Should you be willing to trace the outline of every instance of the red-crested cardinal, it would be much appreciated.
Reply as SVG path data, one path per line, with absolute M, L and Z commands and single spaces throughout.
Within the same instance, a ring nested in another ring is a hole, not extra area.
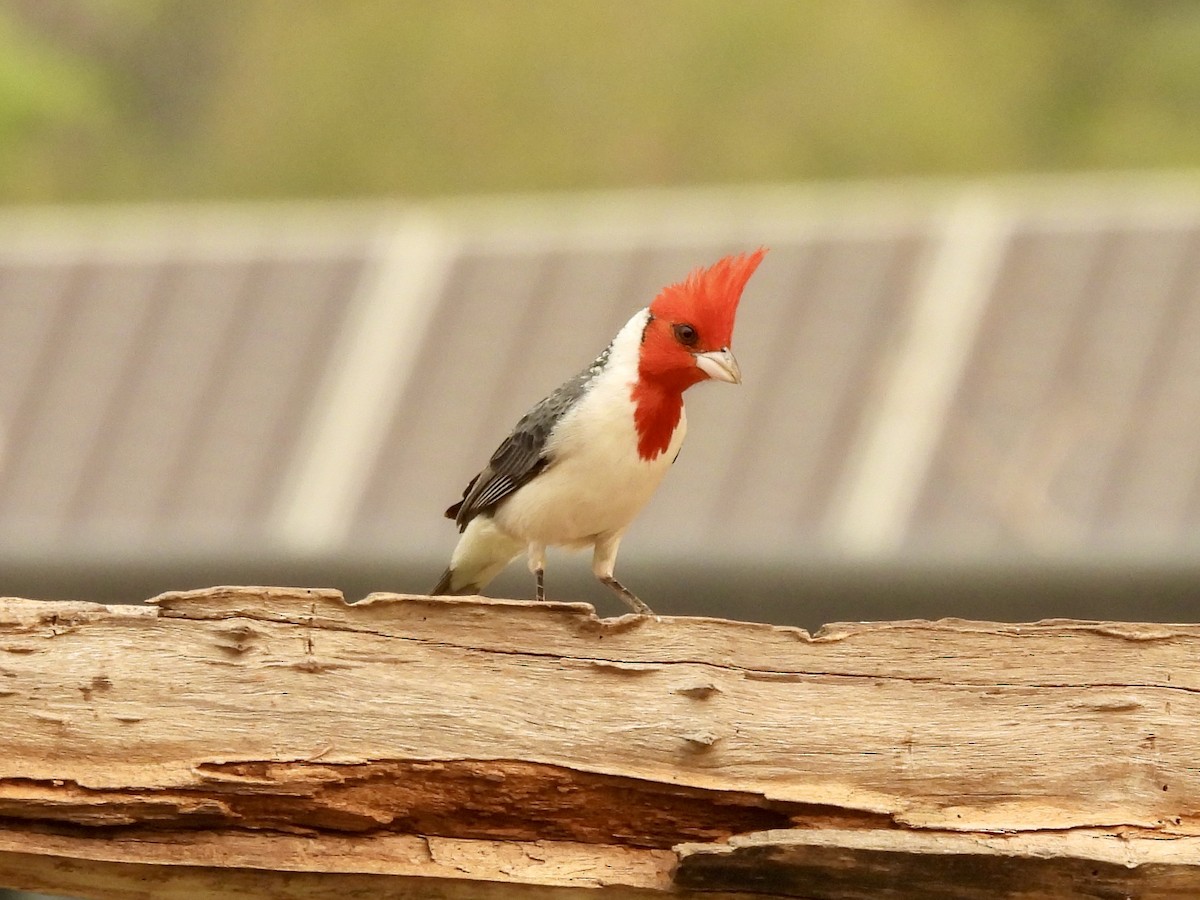
M 462 532 L 448 568 L 430 594 L 476 594 L 523 551 L 536 578 L 536 598 L 543 601 L 546 547 L 593 548 L 593 574 L 639 614 L 651 614 L 649 607 L 613 577 L 620 540 L 678 455 L 686 430 L 682 392 L 707 378 L 740 384 L 740 370 L 730 348 L 736 310 L 744 287 L 767 250 L 727 257 L 662 290 L 649 306 L 634 314 L 594 362 L 530 409 L 464 490 L 463 499 L 445 511 Z

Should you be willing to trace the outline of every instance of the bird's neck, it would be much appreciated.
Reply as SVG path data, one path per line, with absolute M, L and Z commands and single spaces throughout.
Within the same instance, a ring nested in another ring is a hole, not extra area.
M 687 384 L 673 383 L 669 380 L 639 378 L 632 389 L 632 395 L 638 454 L 641 459 L 648 461 L 656 458 L 667 450 L 681 417 L 683 408 L 683 392 Z
M 682 393 L 702 375 L 698 369 L 682 371 L 663 364 L 645 353 L 645 330 L 651 318 L 648 308 L 634 314 L 614 339 L 609 349 L 602 377 L 622 386 L 632 384 L 628 399 L 633 403 L 638 456 L 645 461 L 654 460 L 668 449 L 683 412 Z

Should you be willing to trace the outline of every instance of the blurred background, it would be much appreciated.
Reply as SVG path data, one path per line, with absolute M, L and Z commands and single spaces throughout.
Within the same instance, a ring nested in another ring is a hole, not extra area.
M 1194 619 L 1200 563 L 1200 6 L 1191 3 L 718 0 L 651 0 L 641 3 L 510 0 L 237 0 L 2 0 L 0 29 L 0 594 L 134 602 L 161 591 L 232 582 L 341 587 L 352 600 L 372 590 L 423 592 L 437 580 L 457 535 L 441 514 L 527 406 L 593 359 L 619 325 L 663 285 L 726 252 L 771 246 L 741 305 L 736 345 L 744 386 L 702 386 L 689 394 L 691 433 L 678 465 L 624 543 L 619 574 L 662 614 L 713 614 L 811 626 L 834 620 L 911 617 Z M 622 611 L 590 578 L 586 559 L 557 555 L 548 570 L 550 595 Z M 529 577 L 519 565 L 492 586 L 497 595 L 530 596 Z
M 437 579 L 457 535 L 441 515 L 526 407 L 584 365 L 658 288 L 728 251 L 772 247 L 742 304 L 736 348 L 747 377 L 741 389 L 706 384 L 690 394 L 692 433 L 678 466 L 624 543 L 621 574 L 663 613 L 727 615 L 814 626 L 829 620 L 921 616 L 1191 618 L 1200 532 L 1200 115 L 1200 9 L 1191 3 L 687 2 L 188 2 L 184 0 L 5 0 L 0 10 L 0 592 L 37 597 L 133 602 L 160 591 L 243 581 L 340 587 L 353 599 L 373 590 L 424 591 Z M 581 558 L 552 558 L 550 593 L 616 610 Z M 527 596 L 529 576 L 515 565 L 493 592 Z

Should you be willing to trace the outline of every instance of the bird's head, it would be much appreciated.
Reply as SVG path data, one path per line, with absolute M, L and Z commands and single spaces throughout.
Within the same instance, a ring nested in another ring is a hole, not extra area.
M 662 290 L 649 307 L 650 318 L 643 335 L 639 364 L 639 377 L 683 390 L 707 378 L 740 384 L 741 377 L 738 365 L 730 349 L 737 307 L 744 287 L 766 253 L 765 247 L 751 253 L 724 257 L 710 267 L 697 269 L 682 282 L 670 285 Z

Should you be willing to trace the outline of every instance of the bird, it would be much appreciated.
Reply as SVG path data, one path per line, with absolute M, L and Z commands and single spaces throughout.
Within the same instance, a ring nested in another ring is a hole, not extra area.
M 763 246 L 756 251 L 727 256 L 662 289 L 648 306 L 636 312 L 590 365 L 541 400 L 524 415 L 463 492 L 462 499 L 444 511 L 461 532 L 448 566 L 430 595 L 475 595 L 523 552 L 536 582 L 535 599 L 545 600 L 544 575 L 547 547 L 593 548 L 592 574 L 638 615 L 653 615 L 651 608 L 614 576 L 619 543 L 678 455 L 686 432 L 683 392 L 707 379 L 740 385 L 741 373 L 731 347 L 735 316 L 744 287 L 768 250 Z

